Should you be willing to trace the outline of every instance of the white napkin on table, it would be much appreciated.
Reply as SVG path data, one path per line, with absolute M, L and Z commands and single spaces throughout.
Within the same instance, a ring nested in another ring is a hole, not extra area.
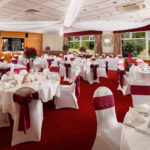
M 134 109 L 138 112 L 145 113 L 150 113 L 150 105 L 148 104 L 144 104 L 140 105 L 135 105 Z

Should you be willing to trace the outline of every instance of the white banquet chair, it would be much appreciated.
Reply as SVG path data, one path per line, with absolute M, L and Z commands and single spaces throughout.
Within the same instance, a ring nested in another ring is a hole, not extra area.
M 55 100 L 55 109 L 68 108 L 79 109 L 79 107 L 77 102 L 77 98 L 76 91 L 77 93 L 76 89 L 77 90 L 76 88 L 77 84 L 80 84 L 79 76 L 77 76 L 76 72 L 73 72 L 73 78 L 74 80 L 72 84 L 70 85 L 61 85 L 60 88 L 60 97 L 56 97 Z M 78 91 L 78 95 L 79 93 L 81 91 Z
M 97 131 L 95 140 L 92 150 L 119 150 L 120 148 L 120 144 L 121 134 L 122 124 L 118 122 L 116 117 L 114 101 L 114 97 L 112 91 L 106 87 L 98 87 L 94 93 L 93 98 L 94 106 L 96 114 L 97 122 Z
M 35 99 L 31 99 L 32 101 L 29 103 L 28 104 L 30 120 L 30 128 L 25 131 L 23 131 L 19 129 L 20 123 L 20 113 L 22 104 L 21 107 L 19 103 L 20 102 L 15 102 L 15 107 L 16 107 L 14 119 L 13 133 L 12 137 L 11 146 L 13 146 L 22 143 L 32 141 L 40 141 L 41 139 L 41 131 L 43 119 L 43 107 L 42 102 L 38 99 L 37 95 Z M 32 88 L 26 87 L 24 87 L 19 89 L 14 93 L 18 96 L 25 97 L 30 94 L 32 93 L 32 95 L 36 93 L 36 91 Z M 14 99 L 15 95 L 13 95 L 13 99 L 15 100 L 17 99 Z M 34 96 L 32 97 L 34 98 Z
M 132 83 L 130 89 L 131 87 L 131 93 L 133 106 L 137 105 L 146 104 L 150 104 L 150 83 L 145 80 L 137 80 L 133 82 Z

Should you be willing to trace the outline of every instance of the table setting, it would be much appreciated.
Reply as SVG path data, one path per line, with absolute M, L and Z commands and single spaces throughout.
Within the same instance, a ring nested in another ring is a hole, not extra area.
M 125 116 L 123 124 L 122 132 L 121 137 L 121 141 L 120 150 L 143 150 L 141 149 L 148 150 L 149 148 L 150 147 L 146 146 L 150 144 L 150 104 L 144 104 L 140 105 L 136 105 L 132 108 L 131 106 L 129 109 L 129 110 Z

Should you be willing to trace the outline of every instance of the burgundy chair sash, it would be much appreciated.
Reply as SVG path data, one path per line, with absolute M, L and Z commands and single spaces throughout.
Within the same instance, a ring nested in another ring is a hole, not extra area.
M 70 61 L 74 61 L 76 59 L 74 58 L 70 58 Z
M 108 61 L 104 62 L 106 63 L 106 72 L 108 72 Z
M 101 110 L 113 107 L 114 105 L 114 96 L 112 95 L 106 95 L 108 96 L 99 97 L 95 97 L 93 98 L 94 102 L 94 106 L 95 110 Z
M 27 71 L 30 72 L 31 66 L 29 62 L 28 62 L 26 66 L 27 66 Z
M 4 58 L 2 59 L 1 57 L 0 62 L 4 62 Z
M 59 74 L 60 68 L 61 67 L 50 67 L 50 71 L 53 72 L 58 72 Z
M 136 95 L 150 95 L 150 86 L 138 85 L 131 85 L 130 90 L 131 88 L 131 94 Z
M 64 64 L 64 65 L 66 69 L 66 76 L 68 79 L 69 75 L 69 68 L 71 68 L 71 64 Z
M 124 85 L 123 80 L 123 75 L 127 74 L 126 73 L 125 70 L 121 70 L 119 69 L 117 70 L 118 76 L 118 78 L 121 88 L 123 88 L 123 83 Z
M 18 68 L 14 69 L 14 71 L 17 75 L 18 74 L 23 70 L 28 70 L 25 68 Z
M 48 63 L 48 67 L 50 67 L 52 63 L 53 60 L 54 62 L 54 59 L 47 59 Z
M 76 85 L 75 89 L 75 93 L 77 97 L 80 97 L 80 76 L 76 77 L 76 78 L 74 82 Z
M 99 65 L 95 64 L 97 65 L 91 64 L 90 68 L 94 69 L 93 70 L 93 78 L 95 81 L 98 77 L 97 76 L 97 69 Z
M 2 76 L 3 75 L 10 71 L 11 69 L 12 68 L 8 68 L 4 69 L 0 69 L 1 77 L 0 75 L 0 79 Z
M 65 57 L 65 61 L 67 61 L 67 57 Z
M 92 58 L 92 61 L 96 61 L 96 58 Z
M 27 131 L 30 127 L 30 117 L 29 108 L 29 104 L 33 99 L 38 100 L 39 97 L 38 92 L 36 92 L 32 94 L 32 93 L 29 94 L 24 97 L 20 96 L 16 94 L 13 95 L 13 99 L 15 103 L 16 101 L 20 106 L 20 111 L 19 120 L 18 131 L 24 131 L 26 134 L 26 129 Z
M 16 59 L 14 60 L 10 60 L 10 63 L 17 64 L 18 61 Z

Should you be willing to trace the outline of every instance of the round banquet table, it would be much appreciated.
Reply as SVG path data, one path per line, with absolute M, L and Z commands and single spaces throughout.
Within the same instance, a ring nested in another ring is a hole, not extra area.
M 46 79 L 46 76 L 42 75 L 38 75 L 38 80 L 36 80 L 32 82 L 26 82 L 21 84 L 15 85 L 13 80 L 11 79 L 10 78 L 4 81 L 1 80 L 0 83 L 0 102 L 2 105 L 2 112 L 5 113 L 10 113 L 12 117 L 13 118 L 14 118 L 15 110 L 15 103 L 13 101 L 13 94 L 20 88 L 25 87 L 29 87 L 34 88 L 37 92 L 38 90 L 39 95 L 39 99 L 43 102 L 48 102 L 48 101 L 53 99 L 54 96 L 60 97 L 60 78 L 54 78 L 55 73 L 51 73 L 53 74 L 49 76 L 49 79 Z M 2 83 L 3 85 L 4 84 L 9 86 L 2 87 Z M 33 76 L 34 75 L 30 74 L 30 78 L 33 78 Z M 19 74 L 18 77 L 17 79 L 19 79 Z
M 121 137 L 120 150 L 150 150 L 150 133 L 145 133 L 137 130 L 137 128 L 139 129 L 140 127 L 140 129 L 142 128 L 137 125 L 137 127 L 132 126 L 125 123 L 129 116 L 129 112 L 128 111 L 124 119 L 124 124 L 123 122 Z M 150 119 L 150 115 L 148 115 L 145 117 L 148 122 Z M 144 127 L 142 127 L 144 130 L 145 126 L 146 125 L 141 125 Z M 139 113 L 139 115 L 144 115 L 141 113 Z

